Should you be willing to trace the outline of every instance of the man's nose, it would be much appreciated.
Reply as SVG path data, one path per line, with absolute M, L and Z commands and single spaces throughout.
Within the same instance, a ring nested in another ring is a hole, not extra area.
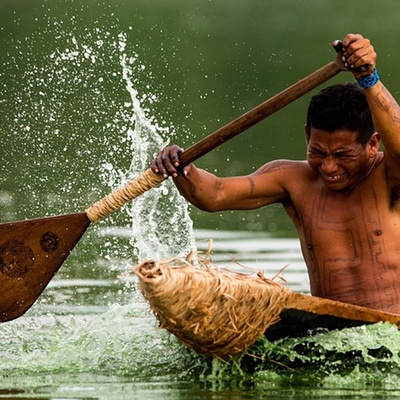
M 323 172 L 327 174 L 331 174 L 337 171 L 337 166 L 335 158 L 331 156 L 326 156 L 328 157 L 325 157 L 323 162 L 322 164 L 322 168 Z

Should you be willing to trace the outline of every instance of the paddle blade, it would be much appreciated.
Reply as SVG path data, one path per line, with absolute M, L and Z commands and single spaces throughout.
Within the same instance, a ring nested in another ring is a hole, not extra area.
M 85 212 L 71 214 L 0 224 L 0 322 L 12 320 L 24 314 L 33 304 L 53 277 L 88 227 L 90 222 Z

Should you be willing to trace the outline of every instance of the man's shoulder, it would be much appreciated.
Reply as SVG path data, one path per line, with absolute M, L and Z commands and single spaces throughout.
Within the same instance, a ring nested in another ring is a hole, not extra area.
M 280 171 L 285 172 L 296 173 L 296 171 L 303 173 L 306 171 L 311 171 L 307 161 L 303 160 L 296 160 L 281 159 L 277 160 L 271 161 L 262 166 L 256 173 L 268 173 Z
M 277 183 L 284 189 L 286 193 L 292 195 L 300 190 L 304 192 L 304 188 L 309 187 L 318 178 L 311 169 L 307 161 L 297 160 L 293 160 L 279 159 L 281 160 L 270 161 L 253 174 L 257 176 L 261 183 L 268 185 L 272 183 Z

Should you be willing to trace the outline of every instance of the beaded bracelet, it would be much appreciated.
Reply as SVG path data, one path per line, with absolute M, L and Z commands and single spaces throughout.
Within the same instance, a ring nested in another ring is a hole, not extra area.
M 375 67 L 373 71 L 370 75 L 364 76 L 355 76 L 358 83 L 363 89 L 371 88 L 373 86 L 380 80 L 376 69 Z

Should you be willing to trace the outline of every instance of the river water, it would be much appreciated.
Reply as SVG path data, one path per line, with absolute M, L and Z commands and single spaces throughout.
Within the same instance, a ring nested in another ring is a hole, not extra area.
M 293 339 L 272 344 L 265 341 L 258 341 L 251 352 L 257 357 L 236 357 L 228 363 L 197 355 L 178 342 L 175 338 L 157 327 L 157 323 L 137 289 L 135 276 L 117 277 L 129 269 L 124 260 L 108 259 L 93 255 L 91 275 L 84 278 L 89 249 L 97 248 L 103 242 L 92 237 L 80 243 L 56 277 L 33 307 L 21 318 L 1 325 L 0 330 L 3 343 L 0 360 L 0 398 L 81 399 L 253 399 L 368 398 L 373 399 L 397 397 L 400 374 L 400 336 L 395 326 L 380 324 L 324 333 L 303 340 Z M 235 262 L 260 270 L 271 277 L 286 265 L 284 276 L 293 290 L 306 292 L 308 288 L 307 278 L 296 238 L 277 239 L 261 233 L 198 230 L 194 232 L 199 251 L 207 251 L 211 234 L 214 240 L 213 260 L 218 265 L 241 269 Z M 108 229 L 97 233 L 103 238 L 118 238 L 120 247 L 131 238 L 131 229 Z
M 2 222 L 81 211 L 110 191 L 144 171 L 155 153 L 165 144 L 175 142 L 186 147 L 334 58 L 329 42 L 351 31 L 359 31 L 372 38 L 379 53 L 380 76 L 397 96 L 397 75 L 392 67 L 398 63 L 396 32 L 400 12 L 394 0 L 378 4 L 368 0 L 361 5 L 357 2 L 323 1 L 298 1 L 148 0 L 122 1 L 3 0 L 0 4 L 0 91 L 1 139 L 0 214 Z M 0 326 L 3 345 L 0 351 L 0 398 L 83 399 L 113 399 L 378 398 L 399 397 L 399 333 L 393 326 L 382 324 L 317 335 L 302 341 L 289 340 L 274 344 L 259 340 L 252 351 L 257 357 L 238 357 L 228 363 L 196 355 L 167 333 L 157 328 L 157 322 L 138 291 L 135 276 L 124 274 L 139 261 L 150 258 L 163 259 L 194 250 L 205 252 L 212 240 L 214 264 L 240 270 L 245 266 L 262 271 L 270 278 L 281 270 L 292 291 L 309 292 L 308 278 L 293 227 L 279 206 L 249 212 L 203 213 L 187 206 L 168 181 L 90 228 L 40 298 L 24 316 Z M 198 161 L 198 165 L 222 175 L 247 173 L 272 158 L 303 158 L 305 149 L 302 128 L 308 95 Z M 350 78 L 342 74 L 332 81 L 343 81 Z

